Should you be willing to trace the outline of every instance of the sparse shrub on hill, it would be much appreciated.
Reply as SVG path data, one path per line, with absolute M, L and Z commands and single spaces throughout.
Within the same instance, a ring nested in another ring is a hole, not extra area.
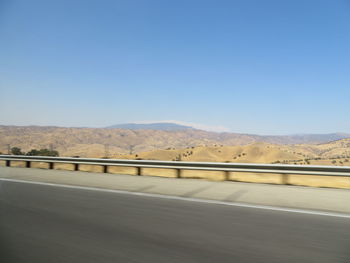
M 26 154 L 21 151 L 21 148 L 17 147 L 12 147 L 11 150 L 11 154 L 14 155 L 23 155 Z

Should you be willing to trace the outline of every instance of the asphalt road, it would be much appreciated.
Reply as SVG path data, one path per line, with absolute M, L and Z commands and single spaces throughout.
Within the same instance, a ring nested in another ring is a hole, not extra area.
M 86 262 L 201 262 L 339 262 L 350 263 L 350 219 L 318 215 L 305 214 L 221 205 L 125 194 L 65 188 L 50 186 L 0 181 L 0 263 L 19 262 Z

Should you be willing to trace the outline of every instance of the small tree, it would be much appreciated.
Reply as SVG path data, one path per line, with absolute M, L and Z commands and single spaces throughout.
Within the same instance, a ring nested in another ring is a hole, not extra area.
M 24 154 L 21 150 L 21 148 L 17 147 L 12 147 L 11 150 L 11 154 L 16 155 L 24 155 Z

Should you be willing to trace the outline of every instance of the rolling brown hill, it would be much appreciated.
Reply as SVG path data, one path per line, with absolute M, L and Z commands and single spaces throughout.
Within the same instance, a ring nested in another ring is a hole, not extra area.
M 350 139 L 344 139 L 338 141 L 316 145 L 281 145 L 265 143 L 255 143 L 239 146 L 208 146 L 190 147 L 182 149 L 156 150 L 130 155 L 118 155 L 112 157 L 116 158 L 137 159 L 172 160 L 214 162 L 230 162 L 253 163 L 274 163 L 297 164 L 332 165 L 350 165 Z
M 237 145 L 250 143 L 256 141 L 253 137 L 248 135 L 234 134 L 226 135 L 194 129 L 170 131 L 156 130 L 139 130 L 117 129 L 89 128 L 74 128 L 52 127 L 26 126 L 27 127 L 9 126 L 0 126 L 0 151 L 6 154 L 8 145 L 19 147 L 24 151 L 28 151 L 31 149 L 48 148 L 52 147 L 56 150 L 63 156 L 73 156 L 98 157 L 104 156 L 106 145 L 110 154 L 122 153 L 125 154 L 158 149 L 175 148 L 182 148 L 192 146 L 222 144 Z
M 0 151 L 7 152 L 7 145 L 21 147 L 23 151 L 28 151 L 33 148 L 50 148 L 50 144 L 59 151 L 61 156 L 102 157 L 106 156 L 105 145 L 108 145 L 108 157 L 120 159 L 144 159 L 190 161 L 225 162 L 258 163 L 273 163 L 350 166 L 350 139 L 345 139 L 319 144 L 278 144 L 258 141 L 266 138 L 262 136 L 256 136 L 237 134 L 220 134 L 191 129 L 184 131 L 136 130 L 110 129 L 72 128 L 46 127 L 22 127 L 0 126 Z M 289 180 L 290 184 L 324 187 L 350 188 L 348 178 L 342 177 L 335 178 L 314 176 L 290 175 Z M 269 174 L 237 173 L 230 173 L 230 180 L 247 182 L 266 183 L 281 183 L 281 177 Z M 186 170 L 182 172 L 182 177 L 195 178 L 204 178 L 210 180 L 223 180 L 224 176 L 223 172 L 196 171 Z M 142 175 L 175 177 L 176 173 L 170 169 L 162 169 L 142 168 Z M 135 174 L 135 169 L 128 167 L 109 167 L 109 173 L 126 174 Z M 80 169 L 84 171 L 101 172 L 101 166 L 80 165 Z M 54 169 L 73 170 L 72 165 L 66 164 L 56 164 Z M 38 168 L 47 168 L 47 163 L 35 163 L 31 166 Z M 26 167 L 23 162 L 13 162 L 11 166 Z M 274 137 L 270 136 L 266 141 L 270 141 Z M 276 136 L 276 140 L 281 141 L 281 137 Z M 0 162 L 1 167 L 6 164 L 4 162 Z
M 33 126 L 0 126 L 0 152 L 7 153 L 8 145 L 19 147 L 24 151 L 43 148 L 52 148 L 58 151 L 61 156 L 102 157 L 107 155 L 110 157 L 121 156 L 132 153 L 132 157 L 136 154 L 143 155 L 149 152 L 151 159 L 153 154 L 157 156 L 168 156 L 167 159 L 174 159 L 182 150 L 168 150 L 172 149 L 183 149 L 195 147 L 195 153 L 191 156 L 182 156 L 186 159 L 216 161 L 243 161 L 262 162 L 272 162 L 288 160 L 295 160 L 320 157 L 329 158 L 337 155 L 348 154 L 349 150 L 347 140 L 318 145 L 319 141 L 328 138 L 334 138 L 334 134 L 329 136 L 321 135 L 273 136 L 263 136 L 233 133 L 217 133 L 194 129 L 176 130 L 172 131 L 166 130 L 142 130 L 95 128 L 76 128 Z M 304 143 L 306 140 L 308 144 L 290 145 L 292 143 Z M 232 159 L 242 153 L 248 154 L 236 158 Z

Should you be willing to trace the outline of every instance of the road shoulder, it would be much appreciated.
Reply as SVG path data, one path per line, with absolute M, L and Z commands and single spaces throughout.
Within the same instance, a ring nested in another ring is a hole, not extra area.
M 268 206 L 297 209 L 306 209 L 330 212 L 345 213 L 350 213 L 350 191 L 342 189 L 320 188 L 293 186 L 230 182 L 215 182 L 197 179 L 183 179 L 143 176 L 121 175 L 84 172 L 74 172 L 58 170 L 33 169 L 21 168 L 14 168 L 0 167 L 0 178 L 6 179 L 48 183 L 115 190 L 162 195 L 174 196 L 184 198 L 193 198 L 203 200 L 212 200 L 222 202 Z

